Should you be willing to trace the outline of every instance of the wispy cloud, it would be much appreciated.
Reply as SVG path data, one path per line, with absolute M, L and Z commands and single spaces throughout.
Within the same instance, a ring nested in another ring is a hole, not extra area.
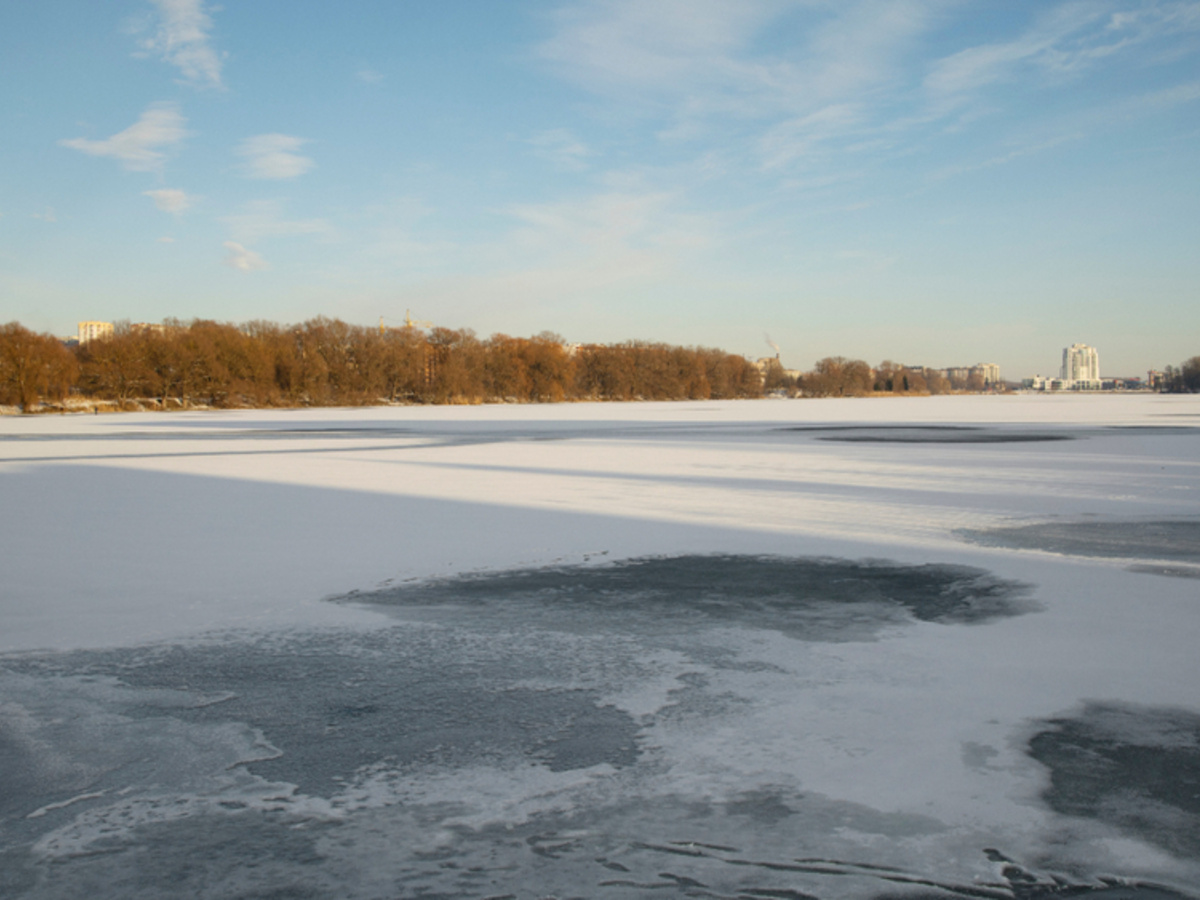
M 52 207 L 47 207 L 43 213 L 36 213 L 32 214 L 32 218 L 52 223 L 58 222 L 55 211 Z
M 815 152 L 822 143 L 838 138 L 845 137 L 864 124 L 863 110 L 856 104 L 845 103 L 830 105 L 807 115 L 786 120 L 770 128 L 761 139 L 760 144 L 763 166 L 768 169 L 779 168 Z
M 365 84 L 376 84 L 382 82 L 385 76 L 381 73 L 368 67 L 363 67 L 356 71 L 356 77 Z
M 1151 2 L 1130 10 L 1114 10 L 1115 3 L 1081 2 L 1077 0 L 1046 9 L 1025 32 L 1012 39 L 969 47 L 937 61 L 924 80 L 925 87 L 935 97 L 950 99 L 971 93 L 993 84 L 1016 80 L 1029 68 L 1041 75 L 1070 76 L 1080 73 L 1107 58 L 1158 38 L 1171 37 L 1200 30 L 1200 5 L 1192 2 Z
M 142 194 L 151 198 L 159 210 L 176 215 L 183 214 L 192 204 L 194 199 L 181 189 L 165 189 L 146 190 Z
M 944 0 L 860 0 L 834 4 L 803 0 L 664 0 L 649 4 L 636 0 L 593 0 L 561 10 L 555 18 L 556 33 L 538 48 L 538 54 L 568 77 L 597 92 L 648 95 L 669 101 L 682 113 L 762 115 L 784 110 L 796 113 L 821 106 L 852 91 L 877 84 L 891 72 L 895 52 L 928 26 L 932 10 L 945 5 Z M 766 31 L 784 25 L 799 41 L 780 54 L 763 54 L 757 41 Z
M 186 120 L 180 113 L 176 104 L 163 102 L 153 104 L 143 112 L 139 120 L 128 128 L 104 140 L 93 140 L 78 138 L 58 141 L 60 145 L 91 155 L 116 159 L 127 169 L 135 171 L 155 171 L 160 170 L 166 158 L 161 148 L 169 147 L 181 141 L 186 135 L 185 127 Z
M 505 211 L 517 226 L 496 243 L 471 250 L 491 273 L 483 277 L 487 284 L 515 286 L 522 285 L 549 301 L 557 294 L 584 292 L 603 285 L 654 280 L 685 265 L 684 260 L 712 245 L 713 225 L 708 217 L 687 213 L 679 208 L 679 197 L 670 191 L 625 188 L 613 189 L 552 203 L 516 205 Z
M 1143 104 L 1160 109 L 1171 107 L 1200 100 L 1200 81 L 1191 81 L 1145 95 L 1140 99 Z
M 212 20 L 205 8 L 203 0 L 150 0 L 157 12 L 157 25 L 153 36 L 140 42 L 144 51 L 152 53 L 180 70 L 186 82 L 201 86 L 222 87 L 222 58 L 211 46 L 209 33 L 212 27 Z
M 552 34 L 535 49 L 538 57 L 563 77 L 611 103 L 605 115 L 663 119 L 657 138 L 681 144 L 718 141 L 734 157 L 787 177 L 817 176 L 847 154 L 876 159 L 898 155 L 1007 109 L 1020 119 L 1032 119 L 1029 111 L 1009 108 L 999 90 L 982 97 L 990 86 L 1017 83 L 1054 89 L 1086 76 L 1093 69 L 1122 60 L 1142 66 L 1174 61 L 1195 52 L 1200 26 L 1200 4 L 1194 0 L 1076 0 L 1012 7 L 996 17 L 1003 37 L 972 46 L 962 46 L 922 64 L 931 42 L 955 38 L 947 24 L 970 14 L 958 0 L 658 0 L 577 0 L 563 4 L 551 17 Z
M 1055 9 L 1030 30 L 1014 39 L 966 48 L 938 61 L 925 79 L 925 86 L 935 95 L 943 96 L 967 93 L 996 82 L 1011 79 L 1023 63 L 1036 62 L 1049 66 L 1056 61 L 1061 65 L 1066 62 L 1064 42 L 1090 25 L 1104 22 L 1107 18 L 1102 4 L 1076 5 Z
M 571 79 L 592 90 L 609 93 L 649 92 L 656 97 L 670 96 L 699 83 L 718 84 L 747 76 L 735 57 L 751 36 L 777 13 L 780 4 L 760 0 L 657 0 L 653 4 L 628 0 L 589 0 L 561 8 L 554 16 L 555 33 L 538 48 L 538 55 Z
M 591 150 L 582 142 L 577 139 L 566 129 L 553 129 L 541 133 L 528 140 L 536 155 L 562 170 L 579 171 L 587 168 L 587 158 L 593 155 Z
M 816 144 L 858 134 L 865 112 L 908 88 L 903 75 L 904 54 L 931 25 L 946 0 L 847 0 L 836 5 L 812 0 L 664 0 L 650 4 L 635 0 L 591 0 L 560 11 L 554 20 L 556 32 L 538 48 L 538 54 L 565 77 L 598 94 L 619 100 L 622 108 L 666 116 L 670 124 L 658 132 L 661 138 L 687 141 L 719 134 L 739 136 L 747 126 L 768 128 L 758 148 L 765 166 L 774 167 L 799 158 Z M 771 43 L 772 31 L 789 35 L 781 50 L 764 51 L 764 37 Z
M 1022 158 L 1048 151 L 1067 143 L 1083 139 L 1085 135 L 1081 133 L 1059 135 L 1038 143 L 1020 146 L 978 162 L 964 164 L 947 167 L 929 174 L 929 181 L 938 181 L 975 171 L 1001 166 Z
M 326 220 L 317 218 L 303 219 L 290 219 L 285 216 L 282 202 L 274 200 L 263 200 L 246 204 L 239 213 L 224 217 L 220 220 L 228 226 L 233 237 L 244 242 L 253 243 L 264 238 L 306 235 L 331 235 L 334 227 Z
M 308 140 L 303 138 L 275 133 L 249 137 L 241 143 L 235 152 L 244 159 L 243 172 L 247 177 L 262 179 L 288 179 L 297 177 L 307 172 L 316 165 L 311 158 L 296 153 Z
M 226 241 L 223 245 L 227 252 L 224 264 L 236 270 L 246 272 L 269 268 L 269 264 L 257 253 L 248 249 L 241 244 L 233 241 Z
M 515 242 L 532 246 L 568 249 L 574 247 L 656 246 L 660 247 L 694 243 L 700 230 L 695 219 L 677 211 L 673 204 L 676 198 L 668 192 L 606 191 L 578 199 L 544 204 L 522 204 L 511 207 L 507 212 L 519 225 Z

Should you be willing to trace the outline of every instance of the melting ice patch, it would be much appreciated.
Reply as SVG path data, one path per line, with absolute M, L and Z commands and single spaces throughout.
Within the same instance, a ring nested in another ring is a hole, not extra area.
M 548 621 L 567 628 L 585 627 L 598 616 L 658 632 L 705 625 L 730 625 L 779 630 L 796 638 L 825 641 L 865 639 L 886 626 L 910 619 L 949 624 L 979 623 L 1029 612 L 1038 607 L 1028 599 L 1029 586 L 972 567 L 934 564 L 904 565 L 881 560 L 733 555 L 690 555 L 635 559 L 604 566 L 545 567 L 468 575 L 346 596 L 340 600 L 399 607 L 447 604 L 485 606 L 496 613 L 508 606 L 527 616 L 533 608 Z
M 1088 702 L 1075 714 L 1047 720 L 1029 741 L 1029 754 L 1048 768 L 1051 780 L 1042 795 L 1051 807 L 1065 815 L 1100 821 L 1182 857 L 1200 858 L 1200 715 L 1188 711 L 1145 707 L 1107 702 Z
M 1054 521 L 972 530 L 961 530 L 960 535 L 972 542 L 984 545 L 1039 550 L 1078 556 L 1123 559 L 1161 560 L 1200 564 L 1200 519 L 1178 519 L 1174 520 L 1138 520 Z M 1134 570 L 1148 573 L 1195 577 L 1196 573 L 1186 567 L 1167 567 L 1163 569 L 1138 564 Z
M 655 896 L 875 898 L 894 895 L 1022 900 L 1093 893 L 1108 900 L 1180 897 L 1171 890 L 1111 882 L 1105 864 L 1040 871 L 1029 861 L 1046 831 L 1042 813 L 1012 803 L 1000 816 L 985 808 L 954 819 L 954 804 L 857 802 L 812 784 L 829 765 L 886 788 L 925 740 L 925 733 L 898 734 L 908 713 L 929 722 L 922 694 L 946 660 L 924 654 L 956 631 L 986 638 L 988 626 L 1032 609 L 1028 588 L 966 567 L 745 556 L 683 556 L 589 566 L 484 573 L 344 599 L 390 608 L 397 619 L 375 630 L 225 635 L 178 645 L 13 657 L 0 661 L 0 801 L 0 896 L 32 900 L 77 895 L 82 884 L 94 900 L 163 897 L 392 897 Z M 985 765 L 962 766 L 972 786 L 1000 806 L 1022 781 L 1007 770 L 1033 760 L 975 752 Z M 908 646 L 915 632 L 938 640 Z

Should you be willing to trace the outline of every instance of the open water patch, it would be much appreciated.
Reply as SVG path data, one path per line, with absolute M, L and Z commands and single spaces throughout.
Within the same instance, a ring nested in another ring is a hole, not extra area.
M 989 432 L 967 434 L 927 433 L 923 431 L 872 434 L 836 435 L 818 437 L 823 441 L 850 443 L 949 444 L 997 444 L 1054 442 L 1076 440 L 1075 436 L 1063 434 L 1037 433 Z
M 1061 432 L 1031 432 L 1013 431 L 980 426 L 934 425 L 919 426 L 907 425 L 848 425 L 844 426 L 789 426 L 779 431 L 811 433 L 819 440 L 844 443 L 959 444 L 993 444 L 1067 441 L 1076 439 L 1080 435 Z
M 611 564 L 529 568 L 462 575 L 344 596 L 336 600 L 404 608 L 455 604 L 501 611 L 507 606 L 526 612 L 531 604 L 548 613 L 548 621 L 595 622 L 597 616 L 654 630 L 675 629 L 683 625 L 736 625 L 782 631 L 792 637 L 814 640 L 855 640 L 868 638 L 885 626 L 913 619 L 944 624 L 977 624 L 1029 612 L 1039 608 L 1029 597 L 1031 586 L 974 567 L 940 564 L 908 565 L 880 560 L 740 555 L 682 555 L 631 559 Z
M 1043 721 L 1028 742 L 1028 754 L 1047 768 L 1050 782 L 1041 795 L 1047 804 L 1060 814 L 1096 820 L 1188 860 L 1200 858 L 1200 715 L 1189 711 L 1109 702 L 1087 702 L 1078 713 Z
M 1200 563 L 1200 519 L 1176 519 L 1172 520 L 1069 521 L 1044 522 L 984 529 L 966 529 L 956 532 L 968 541 L 982 545 L 1037 550 L 1085 557 L 1122 558 Z M 1180 572 L 1154 572 L 1154 574 L 1180 575 Z M 1148 571 L 1140 567 L 1135 571 Z

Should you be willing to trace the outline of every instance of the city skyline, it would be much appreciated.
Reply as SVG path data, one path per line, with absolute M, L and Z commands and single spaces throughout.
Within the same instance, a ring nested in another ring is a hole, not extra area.
M 1106 375 L 1132 376 L 1193 356 L 1199 328 L 1200 122 L 1200 2 L 999 3 L 897 2 L 550 2 L 356 5 L 353 15 L 312 2 L 217 6 L 194 0 L 129 0 L 101 5 L 53 0 L 0 10 L 0 91 L 6 120 L 0 146 L 0 319 L 63 335 L 88 319 L 158 322 L 165 318 L 298 322 L 322 314 L 360 324 L 412 315 L 449 327 L 521 335 L 551 330 L 571 342 L 642 340 L 717 347 L 756 359 L 776 343 L 788 365 L 805 370 L 827 355 L 943 367 L 996 362 L 1007 379 L 1053 372 L 1060 349 L 1079 341 L 1104 350 Z

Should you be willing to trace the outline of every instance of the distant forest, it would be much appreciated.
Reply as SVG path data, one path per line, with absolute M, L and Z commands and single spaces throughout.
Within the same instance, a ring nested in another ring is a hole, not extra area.
M 469 330 L 365 327 L 321 317 L 293 327 L 258 321 L 238 326 L 202 320 L 143 327 L 119 323 L 112 335 L 69 348 L 53 336 L 36 334 L 16 323 L 0 326 L 0 403 L 30 411 L 46 400 L 57 404 L 70 396 L 109 401 L 123 408 L 314 406 L 408 403 L 548 402 L 569 400 L 714 399 L 757 397 L 763 394 L 763 379 L 752 361 L 720 350 L 631 341 L 622 344 L 569 346 L 553 334 L 521 339 L 498 334 L 481 341 Z
M 257 321 L 239 325 L 200 320 L 149 326 L 119 323 L 112 335 L 69 348 L 54 336 L 35 333 L 15 322 L 0 326 L 0 404 L 28 411 L 59 408 L 71 397 L 124 409 L 214 407 L 320 406 L 395 403 L 447 404 L 452 403 L 735 399 L 782 392 L 792 396 L 860 396 L 874 394 L 924 394 L 983 389 L 982 382 L 953 383 L 936 370 L 907 368 L 887 361 L 874 368 L 863 361 L 829 356 L 798 378 L 788 374 L 776 359 L 761 368 L 746 358 L 720 350 L 643 342 L 570 345 L 549 332 L 525 339 L 498 334 L 483 341 L 468 329 L 373 328 L 320 317 L 296 326 Z M 1165 371 L 1164 390 L 1200 392 L 1200 356 Z
M 1200 393 L 1200 355 L 1187 360 L 1178 367 L 1168 366 L 1164 369 L 1163 376 L 1162 391 L 1170 393 Z

